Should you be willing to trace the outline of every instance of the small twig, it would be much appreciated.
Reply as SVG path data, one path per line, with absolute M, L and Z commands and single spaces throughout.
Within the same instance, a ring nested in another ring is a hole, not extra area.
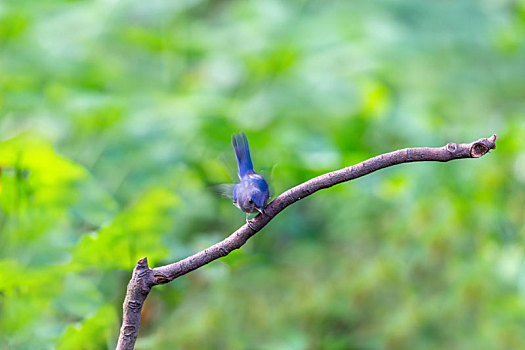
M 152 269 L 148 267 L 146 258 L 140 259 L 135 268 L 131 279 L 128 285 L 127 292 L 123 307 L 123 321 L 117 346 L 118 350 L 132 350 L 139 331 L 141 308 L 152 286 L 170 282 L 178 277 L 188 273 L 230 253 L 244 245 L 249 238 L 258 232 L 275 216 L 288 206 L 322 189 L 366 175 L 383 168 L 403 163 L 425 161 L 436 161 L 445 162 L 456 159 L 481 157 L 495 147 L 496 134 L 489 138 L 483 138 L 471 143 L 465 144 L 450 143 L 440 148 L 407 148 L 380 155 L 352 166 L 335 171 L 316 177 L 290 189 L 280 195 L 267 206 L 263 215 L 259 214 L 248 224 L 244 225 L 222 241 L 211 246 L 204 250 L 177 262 Z

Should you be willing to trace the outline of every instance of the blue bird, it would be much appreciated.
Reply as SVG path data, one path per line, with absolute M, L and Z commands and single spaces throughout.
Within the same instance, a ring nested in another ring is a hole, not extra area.
M 270 196 L 268 185 L 263 176 L 255 173 L 251 159 L 248 142 L 246 135 L 241 132 L 232 136 L 232 143 L 238 165 L 238 175 L 240 182 L 233 187 L 233 204 L 246 213 L 246 219 L 249 224 L 249 214 L 258 211 L 264 214 L 264 209 L 267 205 L 268 200 Z

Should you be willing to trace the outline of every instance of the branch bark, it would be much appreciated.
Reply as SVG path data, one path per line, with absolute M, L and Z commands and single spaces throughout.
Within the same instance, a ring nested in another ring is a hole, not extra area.
M 267 207 L 264 214 L 258 214 L 249 224 L 245 224 L 222 241 L 215 244 L 191 256 L 177 262 L 155 268 L 149 268 L 145 257 L 140 259 L 135 267 L 130 281 L 127 288 L 127 292 L 123 306 L 123 321 L 117 346 L 117 350 L 128 350 L 133 349 L 139 331 L 140 315 L 144 301 L 153 286 L 168 283 L 177 278 L 228 254 L 244 245 L 248 239 L 258 232 L 279 213 L 290 205 L 322 189 L 328 188 L 340 183 L 352 180 L 386 167 L 409 162 L 434 161 L 447 162 L 455 159 L 470 158 L 478 158 L 495 148 L 496 134 L 488 138 L 483 138 L 473 142 L 460 144 L 451 143 L 439 148 L 422 147 L 418 148 L 406 148 L 377 156 L 352 166 L 318 176 L 292 188 L 286 191 L 273 200 Z

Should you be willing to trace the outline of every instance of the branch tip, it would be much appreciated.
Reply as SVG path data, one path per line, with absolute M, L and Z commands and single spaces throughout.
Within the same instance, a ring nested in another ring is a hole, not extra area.
M 494 134 L 489 138 L 489 140 L 493 145 L 492 149 L 496 149 L 495 140 L 496 142 L 497 136 L 498 135 Z
M 139 259 L 137 263 L 137 268 L 148 268 L 148 264 L 147 257 L 145 257 L 140 259 Z
M 491 149 L 495 149 L 496 147 L 495 142 L 497 137 L 494 133 L 490 138 L 486 138 L 480 139 L 472 143 L 471 149 L 470 150 L 470 154 L 472 158 L 478 158 L 484 155 L 490 151 Z

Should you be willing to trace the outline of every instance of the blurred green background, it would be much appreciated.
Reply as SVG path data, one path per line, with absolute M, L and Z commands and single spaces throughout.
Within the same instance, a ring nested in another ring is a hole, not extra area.
M 211 190 L 215 184 L 232 182 L 236 171 L 230 136 L 241 129 L 248 135 L 256 168 L 267 174 L 275 195 L 310 178 L 398 148 L 468 142 L 497 133 L 497 149 L 480 159 L 438 163 L 413 163 L 390 168 L 319 193 L 286 209 L 239 251 L 164 286 L 154 287 L 145 305 L 137 349 L 525 349 L 525 1 L 490 0 L 480 1 L 302 1 L 98 0 L 94 1 L 0 0 L 0 8 L 0 349 L 111 349 L 116 345 L 125 288 L 137 259 L 147 256 L 152 267 L 176 261 L 226 237 L 244 223 L 244 214 Z

